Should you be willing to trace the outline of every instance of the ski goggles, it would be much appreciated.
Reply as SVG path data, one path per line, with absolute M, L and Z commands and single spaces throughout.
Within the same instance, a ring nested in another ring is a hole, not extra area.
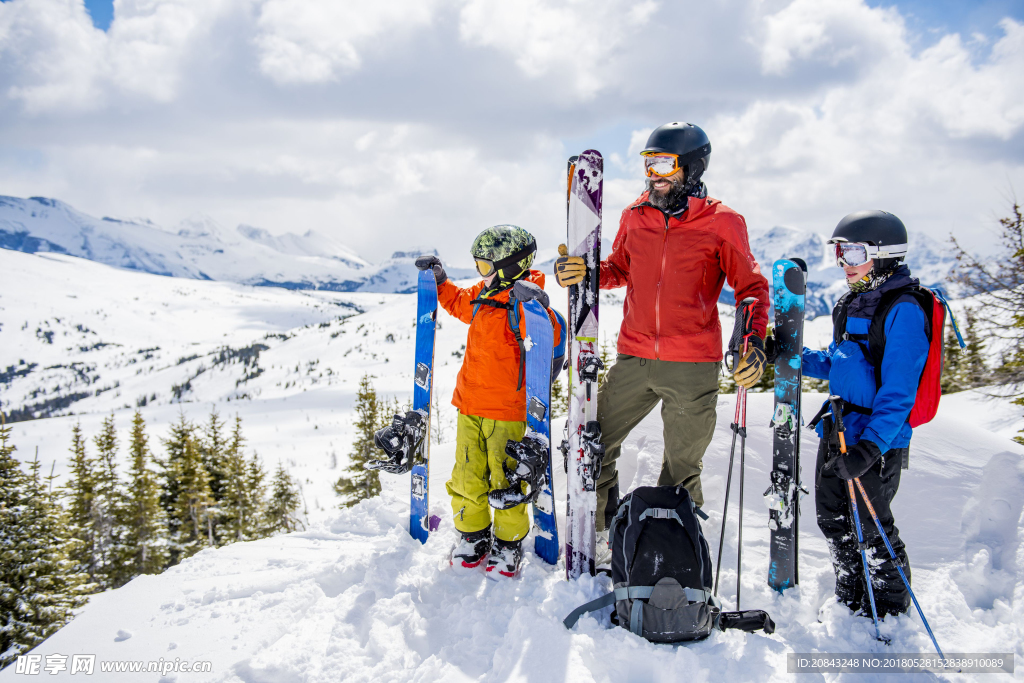
M 475 259 L 476 268 L 478 272 L 482 277 L 486 277 L 493 273 L 495 269 L 493 260 L 479 259 Z
M 672 175 L 680 168 L 678 155 L 667 153 L 643 153 L 645 168 L 645 172 L 647 177 L 654 175 L 661 177 L 666 177 Z
M 532 241 L 526 248 L 503 259 L 495 260 L 474 256 L 475 265 L 478 272 L 482 277 L 488 277 L 493 273 L 501 270 L 519 262 L 536 252 L 536 242 Z
M 830 245 L 834 246 L 837 265 L 855 267 L 863 265 L 871 260 L 879 258 L 895 258 L 906 257 L 908 245 L 904 244 L 876 246 L 866 243 L 849 242 L 842 238 L 835 238 L 829 241 Z

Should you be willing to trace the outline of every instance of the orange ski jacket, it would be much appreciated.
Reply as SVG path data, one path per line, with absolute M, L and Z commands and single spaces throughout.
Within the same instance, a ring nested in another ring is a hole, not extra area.
M 438 299 L 443 308 L 452 316 L 470 325 L 467 338 L 465 355 L 457 380 L 452 402 L 462 414 L 503 421 L 526 421 L 526 397 L 525 384 L 519 388 L 520 349 L 510 326 L 508 310 L 470 303 L 486 288 L 482 281 L 470 288 L 459 288 L 447 279 L 438 288 Z M 532 269 L 525 279 L 544 287 L 545 275 Z M 549 308 L 548 313 L 554 329 L 554 345 L 560 344 L 560 331 L 555 317 Z M 495 302 L 508 303 L 511 292 L 510 288 L 491 297 Z M 520 333 L 525 333 L 523 309 L 519 304 Z
M 617 349 L 619 353 L 652 359 L 687 362 L 714 362 L 723 360 L 723 340 L 717 305 L 718 298 L 726 281 L 733 287 L 737 302 L 752 296 L 760 302 L 754 312 L 753 329 L 761 338 L 765 337 L 769 296 L 768 284 L 750 250 L 746 225 L 741 215 L 713 198 L 689 198 L 689 205 L 682 217 L 670 216 L 647 202 L 647 192 L 623 211 L 610 255 L 600 264 L 600 285 L 603 290 L 625 286 L 627 290 Z

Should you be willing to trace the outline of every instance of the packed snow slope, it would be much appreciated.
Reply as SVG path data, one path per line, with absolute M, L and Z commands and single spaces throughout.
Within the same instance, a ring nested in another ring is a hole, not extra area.
M 202 552 L 159 576 L 137 578 L 123 588 L 95 596 L 72 623 L 36 649 L 37 654 L 95 653 L 99 661 L 154 661 L 164 658 L 212 662 L 212 674 L 185 674 L 159 680 L 256 682 L 532 680 L 539 681 L 792 681 L 786 669 L 786 653 L 928 653 L 932 646 L 917 615 L 886 619 L 881 629 L 893 642 L 888 648 L 874 640 L 869 619 L 855 618 L 832 601 L 834 581 L 825 544 L 814 524 L 811 498 L 801 520 L 801 585 L 778 595 L 767 587 L 767 513 L 759 501 L 770 468 L 769 395 L 751 395 L 747 457 L 742 586 L 743 607 L 768 610 L 778 626 L 775 634 L 714 633 L 707 641 L 679 646 L 654 645 L 608 623 L 607 610 L 567 631 L 560 622 L 574 608 L 610 587 L 606 578 L 565 582 L 563 568 L 548 566 L 528 551 L 521 579 L 495 584 L 479 572 L 458 576 L 448 567 L 447 554 L 455 538 L 441 485 L 453 461 L 453 443 L 432 448 L 432 510 L 445 521 L 424 547 L 408 535 L 408 476 L 387 478 L 384 495 L 337 514 L 304 532 Z M 975 425 L 962 404 L 943 408 L 937 421 L 919 430 L 894 508 L 912 561 L 915 591 L 945 652 L 1013 652 L 1024 656 L 1024 552 L 1020 517 L 1024 500 L 1024 449 Z M 728 452 L 731 397 L 721 397 L 719 425 L 705 461 L 706 533 L 716 549 Z M 624 466 L 623 483 L 631 487 L 655 482 L 663 446 L 657 410 L 631 434 L 623 458 L 636 463 L 635 472 Z M 736 509 L 731 509 L 727 526 L 722 592 L 727 608 L 735 603 Z M 158 680 L 156 675 L 106 674 L 104 680 Z M 8 668 L 0 680 L 24 680 Z M 968 680 L 956 674 L 928 679 Z M 856 680 L 885 680 L 882 676 L 861 675 Z M 814 444 L 805 438 L 805 459 Z M 822 396 L 806 395 L 809 405 Z M 985 680 L 1011 680 L 1008 674 Z
M 449 404 L 467 327 L 441 312 L 436 355 L 439 439 L 431 446 L 431 512 L 443 518 L 440 530 L 422 547 L 407 535 L 409 477 L 383 475 L 384 495 L 340 512 L 330 486 L 345 466 L 353 434 L 353 403 L 360 376 L 370 373 L 379 392 L 406 402 L 412 384 L 414 296 L 288 290 L 146 275 L 54 253 L 34 255 L 0 250 L 0 401 L 17 405 L 61 395 L 70 383 L 83 396 L 62 410 L 76 414 L 15 423 L 12 436 L 21 458 L 38 457 L 64 477 L 71 425 L 78 420 L 90 437 L 113 410 L 124 442 L 131 412 L 140 404 L 155 451 L 179 411 L 200 422 L 214 406 L 224 418 L 240 414 L 250 447 L 271 467 L 282 461 L 302 485 L 307 531 L 203 552 L 159 576 L 141 577 L 120 589 L 92 597 L 77 619 L 35 650 L 41 654 L 96 654 L 99 661 L 173 659 L 212 662 L 212 674 L 96 674 L 97 680 L 257 681 L 554 680 L 604 681 L 785 680 L 787 652 L 930 652 L 930 642 L 917 615 L 887 620 L 882 629 L 894 642 L 888 649 L 873 640 L 870 623 L 830 604 L 834 581 L 825 544 L 814 523 L 812 497 L 805 498 L 801 532 L 801 585 L 780 596 L 767 588 L 768 516 L 760 498 L 769 481 L 771 396 L 751 394 L 745 492 L 742 607 L 766 609 L 779 625 L 774 636 L 716 633 L 706 641 L 685 646 L 655 646 L 607 623 L 607 610 L 566 632 L 560 622 L 569 611 L 608 588 L 605 578 L 566 583 L 562 567 L 548 567 L 528 551 L 522 579 L 497 585 L 480 574 L 455 576 L 446 560 L 455 536 L 444 486 L 454 460 L 454 410 Z M 944 398 L 937 420 L 917 430 L 894 509 L 911 558 L 916 591 L 942 647 L 949 652 L 1024 652 L 1024 552 L 1021 515 L 1024 504 L 1024 450 L 1008 438 L 1022 425 L 1014 407 L 969 392 Z M 706 535 L 717 552 L 734 396 L 721 396 L 717 432 L 705 459 Z M 659 413 L 655 410 L 626 441 L 620 467 L 623 487 L 655 483 L 663 446 Z M 727 608 L 734 606 L 738 482 L 734 481 L 724 550 L 722 592 Z M 602 296 L 603 335 L 611 344 L 621 318 L 622 290 Z M 827 342 L 829 319 L 822 317 L 807 326 L 808 346 Z M 804 477 L 811 479 L 814 439 L 804 431 Z M 555 467 L 555 496 L 564 501 L 564 472 Z M 564 310 L 565 294 L 549 281 L 553 304 Z M 0 673 L 0 681 L 24 681 L 12 668 Z M 823 397 L 806 394 L 808 410 Z

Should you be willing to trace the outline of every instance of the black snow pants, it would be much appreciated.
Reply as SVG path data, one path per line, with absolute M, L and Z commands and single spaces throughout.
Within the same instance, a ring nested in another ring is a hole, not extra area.
M 866 590 L 865 575 L 855 528 L 851 524 L 852 517 L 847 482 L 839 476 L 836 467 L 824 468 L 828 453 L 827 439 L 822 439 L 819 446 L 815 474 L 815 501 L 817 522 L 828 543 L 836 578 L 836 597 L 855 612 L 870 617 L 871 611 Z M 854 486 L 857 496 L 857 507 L 871 572 L 871 583 L 879 618 L 889 614 L 907 613 L 911 603 L 910 595 L 899 574 L 897 566 L 887 550 L 860 492 Z M 860 479 L 909 581 L 911 577 L 907 554 L 894 520 L 890 506 L 898 488 L 903 460 L 909 449 L 890 449 Z

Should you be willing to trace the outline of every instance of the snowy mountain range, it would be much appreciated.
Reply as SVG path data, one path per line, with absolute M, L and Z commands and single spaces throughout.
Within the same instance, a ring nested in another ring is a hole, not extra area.
M 380 264 L 372 264 L 333 238 L 310 231 L 300 235 L 289 233 L 276 236 L 264 229 L 241 224 L 232 232 L 203 215 L 187 220 L 170 230 L 146 220 L 95 219 L 58 200 L 36 197 L 25 199 L 0 196 L 0 247 L 29 253 L 56 252 L 80 257 L 117 267 L 160 275 L 294 289 L 348 292 L 406 293 L 414 290 L 416 280 L 413 260 L 421 251 L 397 252 Z M 776 225 L 768 230 L 750 230 L 751 248 L 765 274 L 780 256 L 803 258 L 809 266 L 808 317 L 827 314 L 845 288 L 842 272 L 826 254 L 824 235 Z M 912 272 L 928 285 L 943 285 L 954 260 L 935 240 L 913 232 L 909 260 Z M 455 279 L 475 276 L 471 269 L 448 267 L 449 275 Z M 722 303 L 733 303 L 732 291 L 723 292 Z M 550 273 L 550 260 L 536 266 Z M 543 254 L 554 244 L 541 244 Z
M 0 195 L 0 247 L 29 253 L 48 252 L 67 254 L 113 266 L 158 275 L 304 290 L 383 292 L 406 292 L 415 290 L 416 272 L 413 261 L 421 252 L 397 252 L 380 264 L 371 264 L 344 245 L 327 236 L 310 231 L 300 235 L 290 233 L 276 236 L 264 229 L 240 224 L 233 232 L 205 216 L 194 217 L 169 230 L 145 219 L 125 220 L 106 217 L 98 219 L 81 212 L 61 201 L 39 197 L 24 199 Z M 464 277 L 473 273 L 465 269 L 450 269 L 452 277 Z

